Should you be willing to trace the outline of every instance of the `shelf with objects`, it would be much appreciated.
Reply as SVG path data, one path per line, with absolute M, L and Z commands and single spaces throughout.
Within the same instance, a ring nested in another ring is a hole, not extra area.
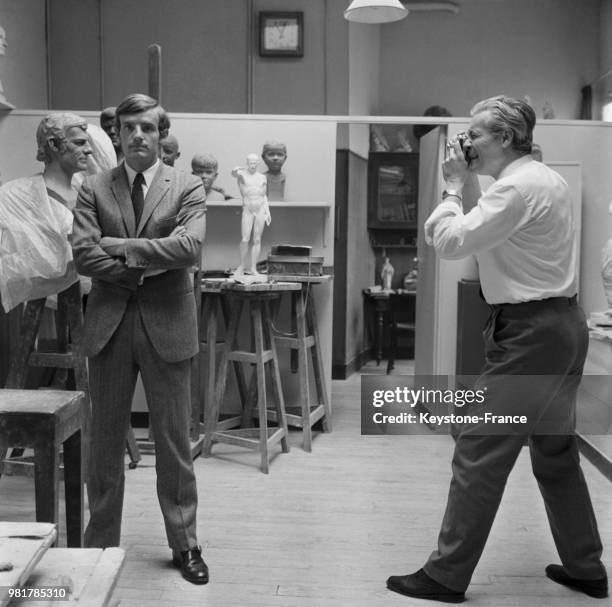
M 328 246 L 330 210 L 332 206 L 329 202 L 309 201 L 269 201 L 268 204 L 272 210 L 282 210 L 281 212 L 286 212 L 293 213 L 294 210 L 302 210 L 320 209 L 320 236 L 321 246 L 325 248 Z M 243 203 L 241 199 L 231 198 L 224 201 L 211 200 L 213 201 L 207 201 L 207 207 L 214 213 L 221 209 L 242 210 Z
M 405 230 L 417 228 L 418 189 L 419 154 L 414 152 L 370 152 L 368 160 L 368 229 L 384 229 Z
M 394 352 L 404 358 L 414 358 L 414 337 L 417 264 L 416 260 L 418 227 L 417 218 L 418 200 L 419 154 L 414 152 L 370 151 L 368 158 L 368 202 L 367 223 L 370 245 L 376 257 L 374 286 L 364 290 L 364 313 L 369 341 L 372 345 L 372 354 L 379 364 L 384 355 L 393 357 Z M 412 327 L 407 345 L 400 350 L 396 349 L 398 333 L 397 329 L 399 325 Z M 403 301 L 403 310 L 396 310 L 391 304 L 400 294 Z M 389 372 L 393 367 L 393 363 L 389 364 Z

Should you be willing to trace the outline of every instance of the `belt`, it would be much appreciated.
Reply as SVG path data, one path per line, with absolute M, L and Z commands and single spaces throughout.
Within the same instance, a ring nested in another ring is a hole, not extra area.
M 487 304 L 494 310 L 517 311 L 515 312 L 525 311 L 554 306 L 563 306 L 572 307 L 577 305 L 577 296 L 575 295 L 571 297 L 554 297 L 538 300 L 532 300 L 523 302 L 513 303 Z

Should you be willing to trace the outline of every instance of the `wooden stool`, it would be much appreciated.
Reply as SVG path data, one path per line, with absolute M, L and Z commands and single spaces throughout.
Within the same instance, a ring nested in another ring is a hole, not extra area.
M 325 381 L 325 374 L 321 354 L 316 313 L 311 285 L 330 282 L 330 275 L 316 276 L 272 275 L 273 279 L 299 282 L 302 290 L 291 293 L 292 317 L 292 333 L 283 333 L 277 330 L 272 333 L 278 346 L 291 348 L 291 371 L 298 374 L 299 392 L 299 407 L 287 407 L 286 412 L 287 424 L 303 429 L 303 449 L 308 452 L 312 452 L 312 426 L 321 419 L 323 432 L 331 432 L 331 411 Z M 314 383 L 317 397 L 316 404 L 311 402 L 309 363 L 309 353 L 312 364 Z M 272 411 L 269 418 L 274 419 Z
M 86 407 L 85 397 L 82 392 L 59 390 L 22 390 L 0 389 L 0 450 L 16 447 L 33 448 L 34 454 L 36 521 L 58 524 L 59 510 L 60 447 L 63 443 L 64 475 L 67 533 L 67 546 L 72 547 L 81 547 L 83 537 L 83 443 L 81 439 Z
M 192 440 L 195 440 L 195 436 L 205 432 L 205 424 L 200 422 L 205 419 L 206 411 L 211 409 L 210 403 L 215 400 L 215 392 L 217 361 L 217 353 L 222 350 L 226 341 L 217 339 L 219 326 L 224 328 L 226 337 L 229 320 L 229 311 L 227 303 L 222 291 L 222 285 L 227 282 L 227 278 L 204 278 L 201 282 L 201 297 L 202 301 L 199 326 L 200 356 L 206 355 L 206 367 L 202 374 L 200 360 L 193 383 L 198 385 L 192 397 Z M 247 389 L 242 367 L 238 361 L 233 361 L 233 366 L 237 381 L 237 385 L 241 403 L 245 405 L 247 397 Z M 235 419 L 231 418 L 227 420 L 218 420 L 216 429 L 220 430 L 235 427 Z
M 266 283 L 244 284 L 229 282 L 222 285 L 222 292 L 227 296 L 230 306 L 230 319 L 216 384 L 215 399 L 206 403 L 204 455 L 209 457 L 213 443 L 220 442 L 241 446 L 259 451 L 261 456 L 261 470 L 265 473 L 269 473 L 269 447 L 280 441 L 283 453 L 289 451 L 287 437 L 288 433 L 280 375 L 275 344 L 272 333 L 269 307 L 267 303 L 280 297 L 281 293 L 301 289 L 298 283 Z M 240 417 L 234 418 L 233 428 L 225 429 L 218 429 L 219 410 L 224 398 L 228 372 L 228 364 L 231 360 L 254 365 L 249 394 Z M 249 308 L 252 328 L 254 335 L 254 351 L 238 350 L 237 337 L 241 313 L 245 305 Z M 277 428 L 268 428 L 267 422 L 266 368 L 271 373 L 271 384 L 275 397 Z M 254 402 L 256 398 L 259 423 L 259 428 L 246 427 L 252 422 Z M 241 425 L 240 429 L 233 429 L 237 425 Z

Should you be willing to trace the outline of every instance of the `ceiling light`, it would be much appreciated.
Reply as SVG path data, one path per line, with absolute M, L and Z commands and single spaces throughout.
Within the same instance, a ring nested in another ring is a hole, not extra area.
M 408 10 L 401 4 L 400 0 L 353 0 L 344 13 L 344 17 L 348 20 L 360 23 L 383 23 L 397 21 L 404 18 L 408 14 Z

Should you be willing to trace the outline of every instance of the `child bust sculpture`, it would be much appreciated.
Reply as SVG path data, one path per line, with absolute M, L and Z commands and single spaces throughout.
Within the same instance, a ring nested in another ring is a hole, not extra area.
M 282 172 L 282 168 L 287 158 L 287 152 L 285 144 L 278 141 L 269 141 L 264 144 L 262 151 L 262 158 L 268 169 L 265 174 L 267 179 L 267 192 L 268 200 L 273 201 L 284 201 L 286 175 Z
M 214 186 L 214 182 L 218 175 L 218 161 L 215 156 L 209 153 L 202 153 L 194 155 L 191 162 L 192 174 L 201 178 L 205 189 L 206 197 L 206 201 L 225 201 L 225 196 L 223 192 L 220 188 Z

